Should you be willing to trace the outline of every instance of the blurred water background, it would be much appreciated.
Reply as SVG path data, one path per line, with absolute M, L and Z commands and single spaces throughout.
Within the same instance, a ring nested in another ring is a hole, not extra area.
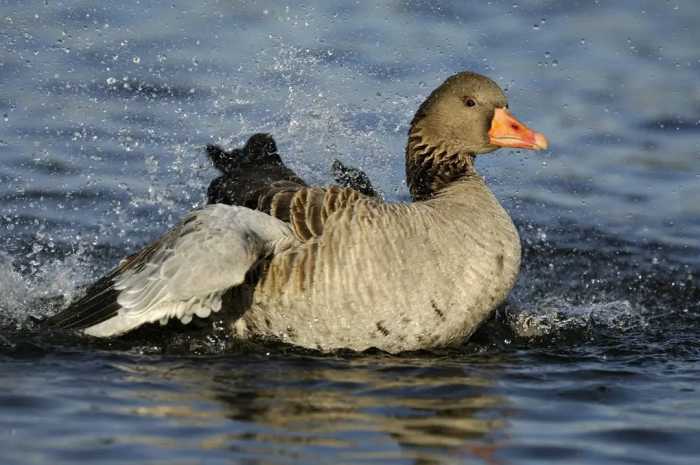
M 162 2 L 2 1 L 0 9 L 0 461 L 4 464 L 142 463 L 157 464 L 241 463 L 542 464 L 697 464 L 700 456 L 700 287 L 700 4 L 694 1 L 513 1 L 451 2 L 419 1 L 351 2 L 178 1 Z M 283 346 L 240 346 L 223 338 L 94 341 L 39 332 L 31 320 L 54 311 L 123 257 L 165 231 L 187 211 L 202 204 L 213 172 L 202 149 L 209 142 L 238 147 L 252 132 L 272 132 L 287 163 L 312 183 L 331 183 L 329 165 L 335 157 L 365 170 L 389 200 L 406 199 L 402 157 L 408 124 L 419 103 L 448 76 L 465 68 L 489 75 L 507 91 L 514 114 L 550 138 L 551 150 L 538 154 L 504 151 L 480 158 L 477 165 L 518 225 L 524 244 L 524 272 L 505 308 L 460 350 L 392 356 L 379 353 L 324 356 Z

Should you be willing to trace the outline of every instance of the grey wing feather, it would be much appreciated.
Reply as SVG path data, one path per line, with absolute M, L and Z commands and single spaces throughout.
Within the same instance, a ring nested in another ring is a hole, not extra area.
M 106 290 L 117 299 L 111 306 L 112 311 L 97 319 L 85 312 L 104 312 L 97 305 L 91 304 L 90 294 L 55 317 L 54 320 L 72 322 L 70 327 L 79 327 L 74 322 L 84 321 L 89 323 L 85 330 L 86 334 L 103 337 L 121 334 L 147 323 L 177 318 L 187 324 L 194 315 L 205 317 L 220 310 L 222 296 L 229 289 L 243 283 L 247 272 L 261 259 L 273 252 L 275 248 L 291 236 L 290 226 L 264 213 L 243 207 L 215 204 L 191 213 L 179 225 L 108 275 L 110 285 L 104 286 L 100 294 L 104 296 Z

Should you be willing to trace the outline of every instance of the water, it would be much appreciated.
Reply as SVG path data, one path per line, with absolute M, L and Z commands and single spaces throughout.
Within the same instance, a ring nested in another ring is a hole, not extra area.
M 700 101 L 699 6 L 690 1 L 554 2 L 387 2 L 378 7 L 369 3 L 321 2 L 305 6 L 272 2 L 110 2 L 1 2 L 0 13 L 0 453 L 3 464 L 155 463 L 397 463 L 575 463 L 696 464 L 700 455 L 700 395 L 700 286 Z M 161 233 L 203 200 L 214 173 L 202 151 L 206 142 L 238 146 L 253 131 L 272 131 L 288 163 L 311 182 L 328 183 L 333 158 L 364 168 L 388 199 L 406 198 L 402 154 L 408 122 L 422 99 L 447 76 L 464 68 L 486 73 L 507 89 L 514 114 L 549 137 L 552 147 L 544 155 L 503 151 L 479 159 L 478 166 L 517 223 L 524 243 L 524 269 L 510 300 L 473 340 L 456 350 L 390 356 L 382 353 L 321 355 L 284 346 L 242 345 L 222 335 L 183 334 L 169 337 L 143 333 L 110 342 L 39 332 L 31 318 L 50 314 L 125 255 Z

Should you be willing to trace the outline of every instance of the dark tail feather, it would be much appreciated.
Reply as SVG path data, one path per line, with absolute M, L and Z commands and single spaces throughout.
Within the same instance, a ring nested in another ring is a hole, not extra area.
M 215 168 L 224 173 L 226 173 L 234 169 L 238 165 L 240 156 L 240 149 L 235 149 L 230 152 L 224 151 L 220 146 L 210 144 L 206 146 L 207 155 L 212 162 Z
M 243 148 L 237 148 L 227 152 L 217 145 L 210 144 L 206 146 L 208 156 L 216 168 L 225 174 L 231 175 L 236 174 L 246 168 L 251 168 L 245 165 L 259 164 L 278 165 L 284 166 L 277 152 L 277 147 L 275 142 L 271 135 L 262 133 L 257 133 L 250 137 Z
M 279 188 L 281 182 L 285 189 L 291 188 L 289 184 L 296 184 L 300 188 L 307 184 L 284 164 L 277 150 L 277 146 L 271 134 L 257 133 L 250 137 L 243 147 L 227 151 L 216 145 L 207 145 L 206 150 L 209 158 L 222 175 L 211 182 L 208 189 L 208 203 L 222 203 L 232 205 L 240 205 L 255 209 L 261 204 L 260 200 L 266 198 L 269 191 Z M 373 187 L 367 175 L 359 169 L 347 167 L 337 160 L 333 163 L 332 170 L 336 181 L 339 185 L 357 190 L 365 195 L 376 197 L 377 193 Z
M 278 155 L 276 143 L 270 134 L 258 133 L 250 137 L 243 148 L 243 151 L 251 161 L 274 163 L 278 163 L 282 164 L 281 158 Z
M 277 151 L 276 143 L 271 135 L 258 132 L 249 138 L 244 147 L 226 151 L 216 145 L 208 145 L 206 149 L 209 157 L 216 168 L 221 171 L 222 175 L 211 182 L 208 189 L 208 203 L 222 203 L 232 205 L 240 205 L 255 209 L 258 204 L 258 199 L 262 196 L 271 188 L 272 184 L 282 181 L 294 183 L 302 187 L 306 186 L 303 180 L 283 163 Z
M 367 196 L 376 197 L 377 193 L 373 187 L 369 178 L 364 172 L 356 168 L 345 166 L 343 163 L 336 159 L 332 165 L 332 172 L 336 182 L 341 186 L 351 188 Z

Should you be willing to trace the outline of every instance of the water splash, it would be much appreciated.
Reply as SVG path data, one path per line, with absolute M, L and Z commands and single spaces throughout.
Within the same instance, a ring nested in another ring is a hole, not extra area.
M 417 104 L 399 96 L 384 96 L 379 92 L 371 99 L 354 98 L 352 94 L 368 84 L 363 76 L 338 67 L 332 49 L 311 49 L 288 44 L 276 37 L 271 37 L 272 47 L 260 52 L 255 60 L 259 79 L 254 87 L 234 81 L 221 89 L 214 110 L 222 114 L 222 126 L 215 134 L 224 136 L 222 143 L 227 146 L 239 146 L 254 132 L 269 132 L 275 137 L 285 162 L 311 184 L 324 184 L 330 181 L 330 167 L 334 159 L 340 158 L 356 166 L 376 172 L 389 172 L 388 163 L 402 161 L 401 150 L 385 146 L 380 135 L 398 135 L 402 145 L 405 141 L 405 129 L 411 115 L 401 115 L 407 109 L 414 109 Z M 396 182 L 391 177 L 374 175 L 379 184 Z
M 528 339 L 546 339 L 552 342 L 561 336 L 574 333 L 581 336 L 588 336 L 614 331 L 618 333 L 626 333 L 643 329 L 649 326 L 649 321 L 645 315 L 646 309 L 633 305 L 627 300 L 616 300 L 608 302 L 581 304 L 575 305 L 561 297 L 551 297 L 544 299 L 531 308 L 519 308 L 507 313 L 505 319 L 507 324 L 517 337 Z
M 36 266 L 26 274 L 20 273 L 16 264 L 17 260 L 6 254 L 0 252 L 0 326 L 4 328 L 13 327 L 18 330 L 31 326 L 31 317 L 42 318 L 52 314 L 56 308 L 72 300 L 76 295 L 80 286 L 85 284 L 95 276 L 94 264 L 90 264 L 90 255 L 85 247 L 81 246 L 76 251 L 61 258 L 56 257 L 35 260 Z
M 23 278 L 15 269 L 11 258 L 4 253 L 0 255 L 0 326 L 5 327 L 17 323 L 16 313 L 23 313 L 27 309 L 27 304 L 31 299 L 31 292 L 27 282 Z

